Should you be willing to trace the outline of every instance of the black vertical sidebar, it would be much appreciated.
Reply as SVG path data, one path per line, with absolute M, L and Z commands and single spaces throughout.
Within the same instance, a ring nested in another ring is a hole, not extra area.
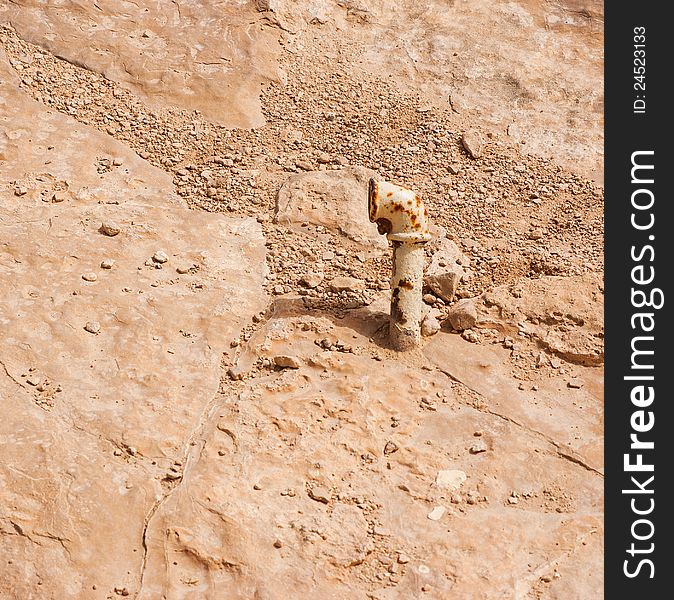
M 674 421 L 671 408 L 674 383 L 674 341 L 670 317 L 674 304 L 671 288 L 674 234 L 671 230 L 672 179 L 674 175 L 671 147 L 674 139 L 671 93 L 674 70 L 674 23 L 666 14 L 666 4 L 653 2 L 605 2 L 605 432 L 605 595 L 606 599 L 674 597 L 671 584 L 674 539 L 669 515 L 674 508 L 674 452 Z

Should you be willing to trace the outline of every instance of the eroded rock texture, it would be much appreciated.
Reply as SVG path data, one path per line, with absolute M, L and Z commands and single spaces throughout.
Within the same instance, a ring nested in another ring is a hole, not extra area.
M 601 158 L 601 8 L 594 3 L 362 2 L 317 0 L 312 2 L 52 2 L 20 0 L 0 5 L 0 597 L 9 599 L 278 600 L 308 595 L 328 599 L 587 599 L 602 591 L 603 457 L 602 189 L 596 186 Z M 390 248 L 367 217 L 366 181 L 374 175 L 419 191 L 428 207 L 434 238 L 426 247 L 425 313 L 429 332 L 418 351 L 397 354 L 388 347 Z

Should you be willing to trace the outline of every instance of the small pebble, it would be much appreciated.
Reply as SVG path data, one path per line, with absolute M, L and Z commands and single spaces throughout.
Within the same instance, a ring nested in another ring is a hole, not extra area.
M 440 520 L 444 514 L 445 514 L 446 510 L 443 506 L 437 506 L 433 508 L 433 509 L 429 514 L 428 512 L 427 518 L 434 521 Z
M 180 274 L 186 274 L 190 272 L 195 266 L 194 264 L 190 263 L 186 263 L 182 265 L 181 265 L 176 268 L 177 273 Z
M 90 272 L 82 274 L 82 279 L 88 282 L 93 282 L 97 280 L 97 275 L 93 272 Z
M 309 490 L 308 494 L 310 498 L 316 501 L 321 503 L 328 504 L 331 498 L 331 494 L 330 490 L 323 486 L 319 486 Z
M 37 387 L 41 384 L 41 377 L 38 376 L 34 374 L 30 376 L 29 376 L 27 380 L 26 381 L 29 385 Z
M 463 135 L 461 141 L 464 148 L 471 158 L 479 158 L 482 154 L 483 148 L 483 144 L 481 136 L 476 130 L 468 130 Z
M 166 263 L 169 259 L 168 255 L 163 251 L 159 250 L 152 256 L 152 260 L 157 263 L 162 264 Z
M 424 337 L 428 337 L 432 336 L 436 334 L 441 330 L 441 326 L 436 317 L 429 314 L 423 320 L 421 324 L 421 333 Z
M 121 230 L 120 226 L 113 222 L 109 221 L 103 223 L 99 229 L 100 232 L 105 235 L 111 237 L 115 236 L 119 234 Z
M 105 259 L 101 262 L 100 266 L 102 269 L 106 269 L 107 270 L 112 269 L 115 263 L 115 261 L 111 259 Z
M 298 358 L 294 356 L 284 355 L 279 355 L 274 358 L 274 362 L 278 367 L 283 368 L 299 369 L 302 363 Z
M 395 452 L 399 449 L 398 445 L 391 441 L 388 441 L 385 445 L 383 451 L 385 455 L 389 455 Z
M 88 332 L 93 334 L 97 334 L 100 332 L 101 328 L 101 324 L 95 321 L 90 321 L 92 322 L 87 322 L 84 327 L 84 329 Z
M 323 275 L 318 273 L 308 273 L 300 279 L 299 283 L 303 286 L 307 288 L 312 289 L 316 288 L 323 280 Z
M 471 446 L 469 450 L 471 454 L 476 454 L 484 452 L 486 452 L 487 448 L 487 447 L 484 441 L 480 439 L 477 443 L 472 446 Z
M 436 479 L 436 485 L 440 488 L 447 488 L 450 490 L 456 490 L 466 481 L 467 477 L 465 472 L 460 470 L 442 470 L 438 472 Z

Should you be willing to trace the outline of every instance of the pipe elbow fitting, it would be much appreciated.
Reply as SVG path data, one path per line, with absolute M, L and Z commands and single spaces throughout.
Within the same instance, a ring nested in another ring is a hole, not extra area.
M 403 242 L 428 242 L 431 238 L 428 227 L 428 214 L 419 195 L 413 191 L 381 180 L 370 179 L 368 189 L 368 200 L 369 220 L 377 224 L 379 233 L 386 234 L 389 240 Z

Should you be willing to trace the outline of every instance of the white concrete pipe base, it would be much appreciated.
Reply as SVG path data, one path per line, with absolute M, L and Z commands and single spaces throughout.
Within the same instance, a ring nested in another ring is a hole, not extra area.
M 426 242 L 405 242 L 393 241 L 393 269 L 391 283 L 392 288 L 389 333 L 389 338 L 393 348 L 400 351 L 408 350 L 419 346 L 421 342 L 422 296 L 424 260 L 424 246 Z

